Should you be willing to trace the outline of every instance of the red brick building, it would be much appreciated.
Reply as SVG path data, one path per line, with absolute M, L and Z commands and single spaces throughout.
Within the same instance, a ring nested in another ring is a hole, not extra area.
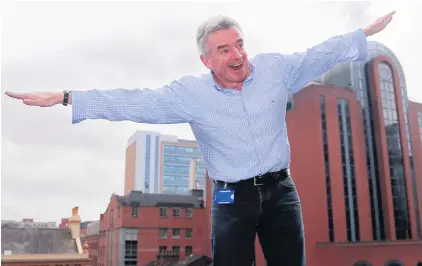
M 200 255 L 205 254 L 205 243 L 209 242 L 206 233 L 206 218 L 202 190 L 193 190 L 191 195 L 145 194 L 138 191 L 132 191 L 126 196 L 112 195 L 106 212 L 100 215 L 100 221 L 99 238 L 97 252 L 97 266 L 132 265 L 143 266 L 153 261 L 165 263 L 171 261 L 179 261 L 191 254 Z
M 88 251 L 90 260 L 91 260 L 93 266 L 97 266 L 98 260 L 98 255 L 100 236 L 100 230 L 99 232 L 100 225 L 100 221 L 95 221 L 86 224 L 86 229 L 84 233 L 81 233 L 81 242 L 85 244 L 84 245 Z
M 403 69 L 394 54 L 385 46 L 376 42 L 369 42 L 369 57 L 367 61 L 341 64 L 319 78 L 312 84 L 294 96 L 293 108 L 287 113 L 287 124 L 292 153 L 291 171 L 300 195 L 303 208 L 307 254 L 307 265 L 313 266 L 336 265 L 347 266 L 422 266 L 422 109 L 421 104 L 409 102 Z M 265 265 L 257 240 L 257 266 Z M 206 215 L 211 215 L 209 206 Z M 210 256 L 211 249 L 208 244 L 208 251 Z M 211 190 L 212 185 L 209 181 L 208 186 Z M 209 189 L 206 196 L 211 196 Z

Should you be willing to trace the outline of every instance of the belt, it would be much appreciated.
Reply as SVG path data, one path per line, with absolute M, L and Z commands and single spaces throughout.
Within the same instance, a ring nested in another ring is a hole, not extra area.
M 265 185 L 274 184 L 287 178 L 290 177 L 290 169 L 282 169 L 282 170 L 275 172 L 268 172 L 262 175 L 260 175 L 234 183 L 229 183 L 224 181 L 214 180 L 214 183 L 220 185 L 226 186 L 231 185 L 229 186 L 246 185 L 260 186 Z

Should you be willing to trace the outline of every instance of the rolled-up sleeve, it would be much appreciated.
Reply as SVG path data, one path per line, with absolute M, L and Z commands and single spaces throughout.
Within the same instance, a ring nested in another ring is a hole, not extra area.
M 333 37 L 309 49 L 305 52 L 288 55 L 284 55 L 282 64 L 283 74 L 285 81 L 285 85 L 290 93 L 295 93 L 303 88 L 308 83 L 319 76 L 333 68 L 338 63 L 349 61 L 361 61 L 366 59 L 367 55 L 367 39 L 364 30 L 360 29 L 353 32 L 346 34 Z
M 184 85 L 179 81 L 175 81 L 168 85 L 154 90 L 148 89 L 120 89 L 102 90 L 94 89 L 83 91 L 72 91 L 72 123 L 74 124 L 89 119 L 103 119 L 111 121 L 131 121 L 140 123 L 159 124 L 188 123 L 192 121 L 192 105 L 190 101 L 190 95 Z

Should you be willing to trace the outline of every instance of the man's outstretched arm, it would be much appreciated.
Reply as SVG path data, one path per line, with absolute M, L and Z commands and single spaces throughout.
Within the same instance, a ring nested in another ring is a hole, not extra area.
M 319 76 L 333 68 L 336 64 L 349 61 L 364 60 L 367 56 L 367 37 L 376 34 L 385 28 L 392 19 L 392 15 L 396 12 L 392 12 L 380 18 L 370 25 L 366 27 L 347 34 L 333 37 L 309 49 L 305 52 L 282 56 L 282 61 L 283 77 L 287 88 L 290 93 L 295 93 L 300 90 L 308 83 Z
M 122 89 L 102 90 L 72 91 L 69 98 L 68 104 L 72 106 L 72 123 L 78 123 L 87 119 L 105 119 L 111 121 L 132 121 L 140 123 L 159 124 L 188 123 L 192 121 L 192 104 L 190 100 L 189 94 L 183 84 L 179 81 L 174 81 L 169 85 L 155 90 L 143 89 Z M 34 106 L 49 107 L 63 103 L 64 94 L 61 92 L 45 92 L 17 93 L 5 92 L 10 97 L 22 100 L 24 104 Z

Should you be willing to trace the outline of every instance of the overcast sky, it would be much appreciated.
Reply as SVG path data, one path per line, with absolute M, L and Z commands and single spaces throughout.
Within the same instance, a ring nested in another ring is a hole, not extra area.
M 211 15 L 222 14 L 231 16 L 239 21 L 244 29 L 247 49 L 251 57 L 258 52 L 282 52 L 289 53 L 303 50 L 331 36 L 354 30 L 370 23 L 378 17 L 394 9 L 398 11 L 392 23 L 385 32 L 370 38 L 384 43 L 396 54 L 403 66 L 407 80 L 409 97 L 422 102 L 422 89 L 418 83 L 419 68 L 416 63 L 422 61 L 420 50 L 422 43 L 420 36 L 422 25 L 422 6 L 414 1 L 400 1 L 395 4 L 360 2 L 339 2 L 293 5 L 289 3 L 280 4 L 204 3 L 170 3 L 56 2 L 17 2 L 5 1 L 2 14 L 2 71 L 1 76 L 2 101 L 1 218 L 19 220 L 25 217 L 41 221 L 57 221 L 70 215 L 72 206 L 79 206 L 82 220 L 96 220 L 106 208 L 112 193 L 122 194 L 124 185 L 124 164 L 127 139 L 137 130 L 155 130 L 165 134 L 175 134 L 181 138 L 194 139 L 190 129 L 187 125 L 148 125 L 125 122 L 87 121 L 75 125 L 71 125 L 71 107 L 58 106 L 53 108 L 28 107 L 17 101 L 4 97 L 4 90 L 23 92 L 36 90 L 57 91 L 67 88 L 83 90 L 93 88 L 157 88 L 183 75 L 201 73 L 206 70 L 199 60 L 195 43 L 196 28 L 201 21 Z

